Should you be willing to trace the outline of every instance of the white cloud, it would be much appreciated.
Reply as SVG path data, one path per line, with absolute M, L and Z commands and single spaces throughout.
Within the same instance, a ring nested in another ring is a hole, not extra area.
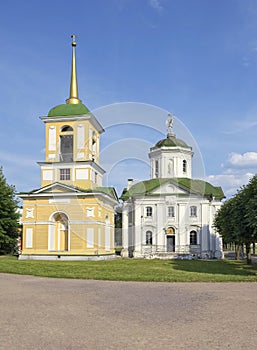
M 233 152 L 228 155 L 226 162 L 222 164 L 223 172 L 220 174 L 213 175 L 209 175 L 205 180 L 216 186 L 221 186 L 227 198 L 228 197 L 233 196 L 237 191 L 241 187 L 247 184 L 252 176 L 257 172 L 257 152 L 248 152 L 241 154 Z
M 149 0 L 149 3 L 151 7 L 159 11 L 162 11 L 163 10 L 163 6 L 161 4 L 161 0 Z
M 229 154 L 227 164 L 228 167 L 243 168 L 257 168 L 257 153 L 255 152 L 248 152 L 241 154 L 232 152 L 232 153 Z
M 223 191 L 227 197 L 233 196 L 237 191 L 239 188 L 248 183 L 250 178 L 255 174 L 249 172 L 248 173 L 234 174 L 226 174 L 212 175 L 208 176 L 205 180 L 209 182 L 213 185 L 222 187 Z

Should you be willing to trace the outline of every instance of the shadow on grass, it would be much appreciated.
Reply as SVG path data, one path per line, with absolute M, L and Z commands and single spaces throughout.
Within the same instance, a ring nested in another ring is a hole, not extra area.
M 171 262 L 173 269 L 189 272 L 208 274 L 234 275 L 241 276 L 257 276 L 257 264 L 247 265 L 244 261 L 218 260 L 211 261 L 197 260 L 172 260 Z

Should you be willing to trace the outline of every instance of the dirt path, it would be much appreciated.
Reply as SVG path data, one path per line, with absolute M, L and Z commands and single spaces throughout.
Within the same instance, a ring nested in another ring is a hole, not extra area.
M 257 348 L 257 283 L 148 283 L 95 281 L 37 278 L 38 277 L 0 274 L 0 349 L 6 350 L 21 349 L 54 349 L 162 349 L 204 349 L 240 349 L 249 350 Z

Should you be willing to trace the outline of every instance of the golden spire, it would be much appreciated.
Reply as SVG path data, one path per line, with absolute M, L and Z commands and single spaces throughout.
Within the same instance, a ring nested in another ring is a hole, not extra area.
M 76 69 L 76 40 L 75 42 L 76 37 L 75 35 L 71 35 L 72 41 L 72 67 L 71 72 L 70 91 L 70 96 L 66 101 L 67 104 L 77 104 L 81 103 L 81 101 L 78 97 L 78 87 Z

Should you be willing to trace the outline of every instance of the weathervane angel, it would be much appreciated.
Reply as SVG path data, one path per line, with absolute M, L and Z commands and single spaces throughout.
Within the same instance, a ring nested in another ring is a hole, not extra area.
M 173 119 L 174 115 L 170 112 L 169 114 L 168 112 L 168 118 L 166 119 L 167 131 L 169 133 L 173 132 L 172 131 L 173 125 Z

